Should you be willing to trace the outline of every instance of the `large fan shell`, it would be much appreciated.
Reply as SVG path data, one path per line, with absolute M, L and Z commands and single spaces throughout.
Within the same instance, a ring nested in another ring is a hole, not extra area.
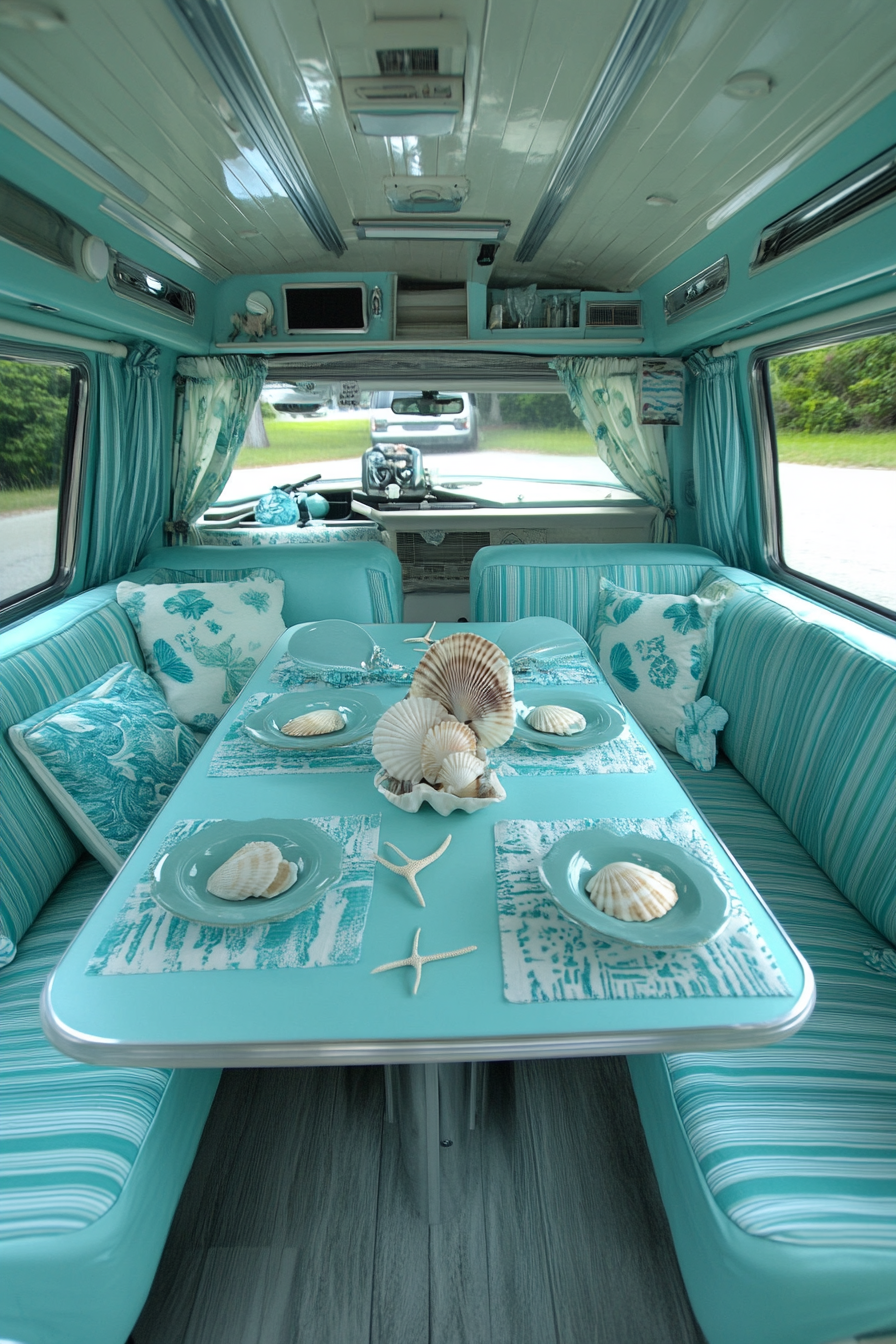
M 372 748 L 374 756 L 393 779 L 416 784 L 423 780 L 422 747 L 429 731 L 436 725 L 450 718 L 450 714 L 437 699 L 418 698 L 401 700 L 387 709 L 377 722 L 372 735 Z
M 420 697 L 438 701 L 453 716 L 473 729 L 481 747 L 488 749 L 501 745 L 512 736 L 515 722 L 512 672 L 508 658 L 497 645 L 471 632 L 459 632 L 437 642 L 427 651 L 414 674 L 409 693 L 412 698 Z

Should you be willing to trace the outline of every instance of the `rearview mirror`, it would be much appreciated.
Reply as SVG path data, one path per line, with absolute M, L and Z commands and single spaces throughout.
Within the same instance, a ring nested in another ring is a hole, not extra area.
M 464 410 L 464 403 L 462 397 L 440 397 L 436 391 L 424 391 L 419 396 L 395 398 L 391 404 L 392 412 L 398 415 L 427 416 L 454 416 L 462 414 Z

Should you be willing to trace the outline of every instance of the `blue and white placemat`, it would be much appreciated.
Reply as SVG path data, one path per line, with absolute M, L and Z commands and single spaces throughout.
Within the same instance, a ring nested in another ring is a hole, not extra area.
M 297 690 L 309 685 L 322 683 L 338 688 L 378 684 L 395 685 L 409 685 L 413 677 L 415 668 L 392 663 L 379 649 L 373 665 L 365 669 L 338 667 L 323 669 L 310 667 L 297 661 L 287 653 L 283 655 L 271 673 L 270 681 L 284 692 Z
M 317 967 L 357 963 L 373 889 L 375 863 L 373 856 L 378 846 L 380 814 L 308 819 L 342 846 L 343 860 L 339 878 L 314 905 L 289 919 L 274 923 L 228 928 L 214 927 L 188 921 L 164 911 L 150 896 L 149 870 L 131 894 L 88 965 L 86 973 L 97 975 L 149 974 L 162 972 Z M 210 820 L 184 820 L 172 829 L 153 862 L 172 846 L 214 823 Z
M 497 897 L 506 999 L 523 1004 L 593 999 L 684 998 L 787 995 L 791 992 L 768 948 L 718 864 L 694 817 L 684 809 L 668 817 L 587 819 L 546 822 L 519 820 L 499 821 L 495 827 Z M 566 919 L 540 883 L 537 868 L 544 855 L 567 831 L 588 829 L 598 824 L 622 834 L 639 833 L 678 844 L 719 873 L 730 894 L 732 915 L 722 933 L 705 946 L 683 949 L 652 949 L 604 939 Z
M 360 773 L 374 770 L 379 767 L 373 756 L 370 736 L 344 746 L 315 751 L 279 749 L 256 742 L 245 733 L 242 726 L 246 718 L 264 705 L 277 698 L 275 694 L 260 693 L 249 697 L 218 746 L 209 764 L 207 773 L 211 777 L 234 777 L 256 775 L 300 775 L 343 772 Z
M 511 662 L 515 685 L 519 686 L 534 685 L 541 686 L 599 684 L 604 683 L 605 679 L 588 651 L 583 648 L 581 652 L 569 654 L 556 659 L 533 658 L 522 655 Z
M 247 716 L 277 697 L 261 693 L 250 697 L 218 746 L 209 764 L 207 775 L 221 778 L 257 775 L 301 775 L 325 773 L 360 773 L 380 769 L 372 753 L 372 741 L 370 736 L 351 744 L 318 751 L 281 750 L 256 742 L 243 731 L 242 725 Z M 500 776 L 538 775 L 562 776 L 619 773 L 648 773 L 656 768 L 650 754 L 635 740 L 627 725 L 622 734 L 611 742 L 580 752 L 564 752 L 514 739 L 489 752 L 489 764 Z

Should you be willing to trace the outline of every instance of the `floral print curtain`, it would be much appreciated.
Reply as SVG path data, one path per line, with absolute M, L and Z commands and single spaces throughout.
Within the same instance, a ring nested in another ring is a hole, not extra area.
M 200 540 L 194 524 L 220 495 L 228 480 L 264 382 L 267 366 L 264 358 L 233 354 L 219 357 L 183 357 L 178 360 L 177 369 L 181 385 L 176 408 L 174 455 L 173 521 L 170 526 L 176 545 Z
M 744 438 L 739 413 L 737 391 L 737 356 L 732 354 L 716 358 L 703 349 L 686 360 L 686 366 L 695 379 L 694 416 L 694 482 L 697 501 L 699 543 L 717 552 L 728 565 L 751 569 L 744 525 L 746 466 Z
M 144 341 L 133 344 L 124 360 L 108 355 L 96 356 L 99 455 L 92 500 L 92 517 L 86 569 L 86 585 L 94 587 L 131 570 L 150 543 L 153 532 L 165 515 L 164 441 L 159 386 L 159 348 Z
M 598 454 L 624 485 L 660 511 L 652 525 L 651 540 L 665 542 L 675 539 L 675 511 L 672 504 L 668 464 L 662 427 L 639 424 L 636 388 L 637 361 L 610 358 L 562 357 L 550 362 L 550 367 L 556 371 L 568 394 L 573 411 L 594 438 Z

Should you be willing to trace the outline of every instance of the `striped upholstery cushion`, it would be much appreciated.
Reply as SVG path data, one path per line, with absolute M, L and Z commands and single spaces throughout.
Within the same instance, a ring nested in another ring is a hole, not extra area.
M 825 619 L 821 607 L 809 619 L 761 593 L 739 589 L 729 598 L 717 623 L 715 649 L 705 691 L 729 711 L 721 745 L 726 755 L 788 827 L 835 884 L 883 935 L 896 942 L 896 865 L 893 861 L 893 837 L 896 832 L 896 741 L 892 727 L 896 710 L 896 668 L 874 652 L 860 647 Z
M 478 621 L 511 621 L 535 615 L 552 616 L 572 624 L 589 643 L 595 635 L 600 579 L 602 575 L 623 588 L 650 593 L 692 593 L 713 564 L 713 553 L 694 547 L 677 546 L 571 545 L 504 546 L 484 548 L 476 554 L 471 569 L 471 619 Z
M 0 1144 L 0 1240 L 26 1236 L 64 1233 L 84 1228 L 105 1213 L 119 1196 L 169 1082 L 168 1070 L 99 1068 L 75 1062 L 52 1047 L 41 1030 L 38 1011 L 41 986 L 103 890 L 108 876 L 95 860 L 83 858 L 21 941 L 16 960 L 0 972 L 0 1015 L 5 1025 L 0 1043 L 0 1085 L 3 1097 L 3 1120 Z
M 45 613 L 0 637 L 0 792 L 4 802 L 0 819 L 0 851 L 4 857 L 0 879 L 0 932 L 17 942 L 80 853 L 82 848 L 10 748 L 6 729 L 78 690 L 121 662 L 130 661 L 142 670 L 144 662 L 129 619 L 114 600 L 114 587 L 67 602 L 59 611 Z M 60 617 L 68 615 L 68 624 L 62 627 Z M 54 619 L 62 628 L 53 630 Z
M 369 587 L 371 604 L 373 613 L 372 618 L 375 623 L 394 623 L 401 619 L 401 613 L 396 610 L 396 603 L 394 599 L 394 588 L 386 574 L 379 570 L 367 568 L 366 572 Z
M 705 776 L 671 753 L 666 758 L 740 862 L 813 968 L 819 1000 L 811 1019 L 797 1034 L 776 1045 L 746 1051 L 671 1055 L 668 1060 L 676 1101 L 690 1141 L 711 1192 L 721 1208 L 744 1232 L 798 1245 L 896 1248 L 896 980 L 879 954 L 890 947 L 809 858 L 789 830 L 727 761 Z

